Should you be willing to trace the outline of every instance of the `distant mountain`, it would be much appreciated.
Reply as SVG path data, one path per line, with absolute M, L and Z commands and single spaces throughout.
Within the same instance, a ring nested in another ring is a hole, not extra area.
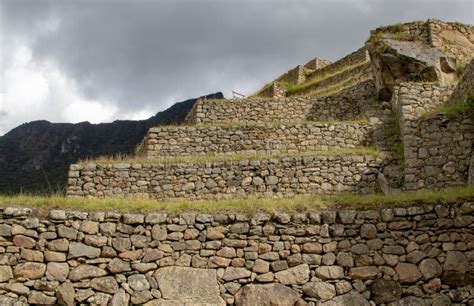
M 197 99 L 191 99 L 178 103 L 148 119 L 135 121 L 127 120 L 120 120 L 110 123 L 92 124 L 88 122 L 83 122 L 75 124 L 63 123 L 51 123 L 47 121 L 35 121 L 18 126 L 0 138 L 0 193 L 9 194 L 22 192 L 35 193 L 45 193 L 64 192 L 67 178 L 68 166 L 80 159 L 108 155 L 132 153 L 137 145 L 141 142 L 149 128 L 156 125 L 181 124 Z M 209 99 L 223 99 L 223 94 L 219 92 L 205 96 Z

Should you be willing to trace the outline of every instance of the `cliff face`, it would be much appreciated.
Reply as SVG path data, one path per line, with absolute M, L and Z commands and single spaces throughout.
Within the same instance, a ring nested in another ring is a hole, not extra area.
M 144 137 L 149 128 L 158 125 L 182 123 L 197 99 L 190 99 L 176 104 L 146 120 L 132 121 L 115 121 L 111 123 L 93 124 L 86 122 L 74 124 L 62 123 L 51 123 L 47 121 L 36 121 L 20 125 L 0 138 L 0 193 L 35 192 L 47 193 L 58 192 L 63 192 L 67 177 L 68 165 L 81 159 L 106 155 L 128 154 L 133 152 L 136 146 Z M 205 96 L 209 99 L 223 99 L 221 92 Z

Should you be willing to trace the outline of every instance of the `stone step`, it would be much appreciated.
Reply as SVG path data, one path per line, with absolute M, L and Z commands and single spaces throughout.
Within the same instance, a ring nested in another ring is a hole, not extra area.
M 269 157 L 264 159 L 260 156 L 250 159 L 181 163 L 164 162 L 156 163 L 100 163 L 72 165 L 69 172 L 67 196 L 137 198 L 153 198 L 157 199 L 180 198 L 193 200 L 207 199 L 261 197 L 290 197 L 306 194 L 325 194 L 348 193 L 367 194 L 376 192 L 378 186 L 376 177 L 382 160 L 372 155 L 361 155 L 309 156 L 293 155 Z
M 238 122 L 293 121 L 300 121 L 309 120 L 316 121 L 339 120 L 349 120 L 360 118 L 361 114 L 360 103 L 365 100 L 370 99 L 374 96 L 375 92 L 374 84 L 372 80 L 367 80 L 337 93 L 337 94 L 325 97 L 298 97 L 276 98 L 262 98 L 254 97 L 242 99 L 208 100 L 201 100 L 195 103 L 186 120 L 186 124 L 214 124 L 234 122 Z
M 358 83 L 372 78 L 372 69 L 369 62 L 365 62 L 343 71 L 339 73 L 326 78 L 320 79 L 310 80 L 305 83 L 288 88 L 287 95 L 292 96 L 312 95 L 323 96 L 330 92 L 337 90 L 342 90 Z
M 147 157 L 201 155 L 247 153 L 269 154 L 274 153 L 293 153 L 320 150 L 347 148 L 352 148 L 371 145 L 373 128 L 369 123 L 362 121 L 358 122 L 298 122 L 288 123 L 274 122 L 237 125 L 229 124 L 209 126 L 205 125 L 191 126 L 168 126 L 154 127 L 150 129 L 141 147 L 141 153 Z

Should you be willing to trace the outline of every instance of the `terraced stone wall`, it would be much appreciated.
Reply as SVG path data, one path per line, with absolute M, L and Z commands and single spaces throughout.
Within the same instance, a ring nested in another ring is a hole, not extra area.
M 435 189 L 449 186 L 467 184 L 470 160 L 473 151 L 474 129 L 474 120 L 470 114 L 462 114 L 452 117 L 428 113 L 449 101 L 452 88 L 441 87 L 434 84 L 426 84 L 404 83 L 397 88 L 392 101 L 395 111 L 399 117 L 401 135 L 404 147 L 405 169 L 405 189 L 409 190 L 430 189 Z
M 360 117 L 361 113 L 360 108 L 360 102 L 367 99 L 372 98 L 375 92 L 375 88 L 372 80 L 368 80 L 360 83 L 336 95 L 327 97 L 297 97 L 276 99 L 262 98 L 231 99 L 225 100 L 201 100 L 196 103 L 186 121 L 186 124 L 213 124 L 233 122 L 241 122 L 280 121 L 317 120 L 315 121 L 334 120 L 348 120 Z
M 277 80 L 274 81 L 287 83 L 292 84 L 296 84 L 303 83 L 306 79 L 306 72 L 305 74 L 306 69 L 303 65 L 298 65 L 276 79 Z
M 259 123 L 247 125 L 225 126 L 207 126 L 155 127 L 150 129 L 144 141 L 144 154 L 148 157 L 217 154 L 231 154 L 237 152 L 252 152 L 260 154 L 299 152 L 367 146 L 372 143 L 372 124 L 343 123 Z
M 370 156 L 304 157 L 293 156 L 259 160 L 223 161 L 175 164 L 164 161 L 158 164 L 105 164 L 71 165 L 69 174 L 67 196 L 77 196 L 143 198 L 175 198 L 202 199 L 260 197 L 290 197 L 300 194 L 328 194 L 344 192 L 363 194 L 373 193 L 378 189 L 376 178 L 381 161 Z
M 370 60 L 368 53 L 365 47 L 363 47 L 355 51 L 335 62 L 313 72 L 308 74 L 306 77 L 308 80 L 313 79 L 324 77 L 324 76 L 334 74 L 346 68 L 360 63 L 367 62 Z
M 366 306 L 375 304 L 402 305 L 472 305 L 474 301 L 474 202 L 466 202 L 452 205 L 431 205 L 375 210 L 358 210 L 316 211 L 296 213 L 255 214 L 225 213 L 216 214 L 184 213 L 175 216 L 160 212 L 135 213 L 89 212 L 54 210 L 47 213 L 33 212 L 30 208 L 0 207 L 0 305 L 50 304 L 71 305 L 77 303 L 103 305 L 161 305 L 200 304 L 250 306 L 256 302 L 275 305 L 357 305 Z

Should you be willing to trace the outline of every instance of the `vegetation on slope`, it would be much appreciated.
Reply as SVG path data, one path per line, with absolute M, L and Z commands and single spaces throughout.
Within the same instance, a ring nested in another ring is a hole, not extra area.
M 251 160 L 259 160 L 278 159 L 286 157 L 319 157 L 350 156 L 359 155 L 377 157 L 378 153 L 376 149 L 371 147 L 358 147 L 356 148 L 347 148 L 323 150 L 299 152 L 295 153 L 285 153 L 265 154 L 241 152 L 224 155 L 218 155 L 188 156 L 179 156 L 167 157 L 149 158 L 141 156 L 134 156 L 120 155 L 99 157 L 94 159 L 88 159 L 79 161 L 79 164 L 89 164 L 87 163 L 102 164 L 127 163 L 132 164 L 168 164 L 191 163 L 200 164 L 204 163 L 232 161 Z
M 191 212 L 207 213 L 224 212 L 234 212 L 253 213 L 259 211 L 271 212 L 280 211 L 287 211 L 291 212 L 327 209 L 374 209 L 396 207 L 409 207 L 416 204 L 447 204 L 474 199 L 474 187 L 463 186 L 439 191 L 430 191 L 411 193 L 402 193 L 388 196 L 380 194 L 364 195 L 345 194 L 321 196 L 304 196 L 287 199 L 264 199 L 254 198 L 231 200 L 208 200 L 204 201 L 174 200 L 162 201 L 138 199 L 124 199 L 108 198 L 104 199 L 90 198 L 67 198 L 55 195 L 48 197 L 21 195 L 11 197 L 5 196 L 0 196 L 0 206 L 26 206 L 39 209 L 66 209 L 92 211 L 92 210 L 129 212 L 166 211 L 170 213 Z

